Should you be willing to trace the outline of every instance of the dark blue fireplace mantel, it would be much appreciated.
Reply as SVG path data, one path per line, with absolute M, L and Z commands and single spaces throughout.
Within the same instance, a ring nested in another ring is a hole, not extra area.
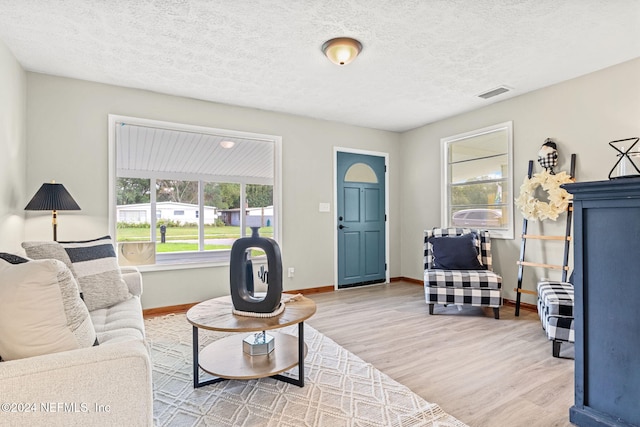
M 570 421 L 579 426 L 640 426 L 640 178 L 622 178 L 612 180 L 566 184 L 562 186 L 574 196 L 574 217 L 575 355 L 575 404 L 570 409 Z

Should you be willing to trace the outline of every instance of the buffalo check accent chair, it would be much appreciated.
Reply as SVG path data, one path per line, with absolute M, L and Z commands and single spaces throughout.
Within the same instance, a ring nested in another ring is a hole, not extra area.
M 435 228 L 424 231 L 424 281 L 426 302 L 429 306 L 429 313 L 433 315 L 435 304 L 447 305 L 452 304 L 460 306 L 468 305 L 493 308 L 495 319 L 499 319 L 499 308 L 502 304 L 501 276 L 492 271 L 492 265 L 491 244 L 489 232 L 485 230 L 474 230 L 466 228 Z M 460 236 L 472 233 L 477 237 L 474 241 L 479 255 L 479 260 L 482 265 L 482 269 L 474 270 L 457 270 L 435 269 L 433 246 L 428 240 L 432 237 Z
M 549 340 L 553 340 L 552 349 L 552 353 L 553 357 L 560 357 L 560 351 L 562 342 L 574 343 L 575 339 L 573 310 L 574 304 L 574 287 L 570 282 L 550 281 L 545 280 L 538 282 L 537 286 L 538 294 L 538 312 L 544 329 Z

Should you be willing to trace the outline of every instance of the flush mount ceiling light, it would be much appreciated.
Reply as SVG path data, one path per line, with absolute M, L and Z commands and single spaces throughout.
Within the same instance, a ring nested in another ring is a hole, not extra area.
M 220 146 L 226 149 L 228 149 L 232 148 L 235 144 L 235 142 L 228 140 L 224 140 L 220 142 Z
M 336 38 L 326 41 L 322 46 L 322 50 L 329 60 L 337 65 L 344 65 L 348 64 L 354 60 L 362 50 L 362 44 L 358 41 L 351 38 L 342 37 L 340 38 Z

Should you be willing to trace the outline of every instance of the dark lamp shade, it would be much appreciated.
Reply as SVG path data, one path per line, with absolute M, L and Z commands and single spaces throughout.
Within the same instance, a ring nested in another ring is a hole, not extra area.
M 80 210 L 80 208 L 73 198 L 62 184 L 58 183 L 44 183 L 30 201 L 25 208 L 25 210 L 48 210 L 52 211 L 63 210 Z

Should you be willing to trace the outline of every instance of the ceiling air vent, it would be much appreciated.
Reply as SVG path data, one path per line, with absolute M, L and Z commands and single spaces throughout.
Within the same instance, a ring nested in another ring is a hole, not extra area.
M 486 99 L 502 94 L 511 90 L 510 88 L 504 86 L 500 86 L 496 88 L 488 91 L 477 96 L 484 99 Z

